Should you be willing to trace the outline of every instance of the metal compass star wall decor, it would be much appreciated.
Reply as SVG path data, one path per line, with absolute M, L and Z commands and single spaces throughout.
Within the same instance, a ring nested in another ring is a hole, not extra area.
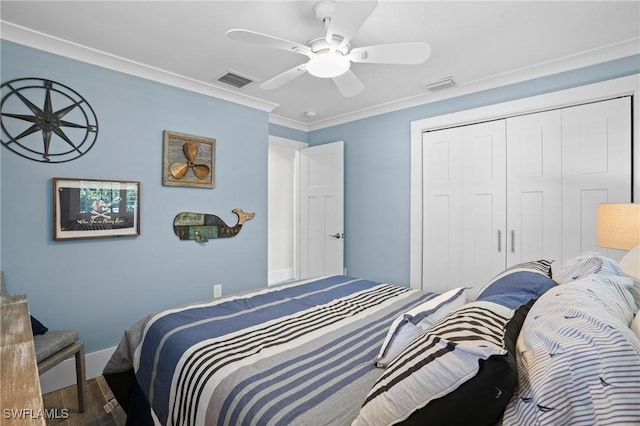
M 65 85 L 50 80 L 39 78 L 20 78 L 1 84 L 2 99 L 0 106 L 0 123 L 2 130 L 2 144 L 9 149 L 22 157 L 35 161 L 49 163 L 61 163 L 79 158 L 92 148 L 97 138 L 98 130 L 98 122 L 94 111 L 88 102 L 79 93 Z

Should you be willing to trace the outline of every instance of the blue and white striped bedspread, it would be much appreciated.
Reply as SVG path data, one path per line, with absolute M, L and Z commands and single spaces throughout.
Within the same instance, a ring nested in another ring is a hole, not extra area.
M 396 316 L 436 295 L 402 287 L 342 276 L 334 276 L 307 282 L 275 287 L 211 302 L 163 312 L 152 317 L 145 326 L 141 344 L 136 349 L 134 360 L 137 381 L 145 394 L 159 423 L 170 425 L 237 425 L 348 424 L 356 417 L 362 401 L 382 370 L 375 368 L 373 361 L 391 323 Z

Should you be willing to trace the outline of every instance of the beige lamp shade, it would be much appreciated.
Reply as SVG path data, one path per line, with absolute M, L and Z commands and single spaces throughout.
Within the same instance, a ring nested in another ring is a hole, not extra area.
M 599 204 L 598 210 L 597 227 L 596 244 L 602 247 L 626 250 L 630 250 L 640 243 L 640 204 Z

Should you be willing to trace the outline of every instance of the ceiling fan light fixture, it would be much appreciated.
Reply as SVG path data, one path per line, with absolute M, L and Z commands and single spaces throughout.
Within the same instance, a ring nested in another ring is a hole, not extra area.
M 327 50 L 328 51 L 319 52 L 312 58 L 311 58 L 307 64 L 307 71 L 313 76 L 321 78 L 331 78 L 339 76 L 348 71 L 350 67 L 350 60 L 340 52 Z

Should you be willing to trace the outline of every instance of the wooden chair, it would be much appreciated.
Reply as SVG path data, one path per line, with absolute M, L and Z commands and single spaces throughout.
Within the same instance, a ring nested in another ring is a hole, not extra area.
M 23 426 L 27 424 L 35 426 L 45 426 L 45 419 L 41 417 L 26 420 L 21 416 L 11 416 L 12 410 L 32 409 L 34 413 L 42 412 L 44 408 L 36 366 L 35 354 L 26 295 L 5 295 L 0 286 L 0 384 L 0 405 L 4 409 L 0 422 L 4 426 Z
M 76 372 L 76 378 L 78 398 L 78 406 L 79 412 L 85 412 L 86 389 L 85 385 L 86 381 L 85 356 L 83 341 L 79 340 L 79 335 L 77 330 L 50 330 L 43 334 L 33 335 L 33 341 L 38 371 L 38 375 L 41 375 L 71 356 L 75 356 Z M 8 297 L 4 272 L 0 270 L 0 296 Z M 10 323 L 11 319 L 2 317 L 5 323 Z M 26 318 L 26 325 L 30 321 Z
M 86 379 L 85 359 L 84 344 L 79 338 L 77 330 L 50 330 L 43 334 L 34 336 L 34 343 L 39 376 L 72 356 L 75 356 L 76 377 L 79 412 L 85 412 L 86 389 L 85 385 Z

